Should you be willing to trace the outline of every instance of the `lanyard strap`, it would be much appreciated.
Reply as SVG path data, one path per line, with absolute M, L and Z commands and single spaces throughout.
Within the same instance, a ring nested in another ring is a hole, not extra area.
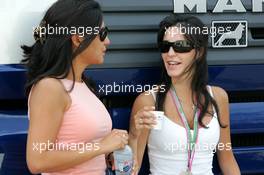
M 177 95 L 176 91 L 174 87 L 172 87 L 171 91 L 170 89 L 170 94 L 176 107 L 178 113 L 184 126 L 186 133 L 187 141 L 188 159 L 188 163 L 187 167 L 190 172 L 191 172 L 191 169 L 195 152 L 195 145 L 197 144 L 199 132 L 198 125 L 198 118 L 200 114 L 200 110 L 196 107 L 195 106 L 194 113 L 194 132 L 192 136 L 191 131 L 191 130 L 188 124 L 187 119 L 184 113 L 183 108 Z

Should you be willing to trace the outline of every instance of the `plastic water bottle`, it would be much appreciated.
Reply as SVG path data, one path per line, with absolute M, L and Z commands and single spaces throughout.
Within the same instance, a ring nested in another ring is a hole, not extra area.
M 132 150 L 127 144 L 124 149 L 115 151 L 113 152 L 115 167 L 115 174 L 118 175 L 130 175 L 132 171 L 133 163 L 133 155 Z

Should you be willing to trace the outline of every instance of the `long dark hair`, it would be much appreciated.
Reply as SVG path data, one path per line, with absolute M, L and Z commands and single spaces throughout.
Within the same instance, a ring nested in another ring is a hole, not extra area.
M 215 109 L 217 114 L 219 114 L 219 109 L 217 104 L 215 100 L 211 96 L 208 91 L 207 87 L 208 81 L 208 67 L 206 58 L 207 56 L 208 34 L 203 34 L 203 32 L 196 32 L 188 32 L 184 33 L 185 38 L 193 44 L 195 49 L 195 57 L 199 56 L 192 64 L 189 68 L 186 73 L 190 73 L 191 70 L 193 70 L 191 81 L 192 97 L 196 96 L 196 104 L 193 99 L 193 103 L 197 105 L 201 110 L 199 118 L 199 123 L 202 127 L 207 128 L 202 122 L 202 120 L 206 113 L 214 115 L 208 111 L 208 107 L 212 104 Z M 202 30 L 206 26 L 199 19 L 193 16 L 184 14 L 186 15 L 171 14 L 163 19 L 160 23 L 159 28 L 157 39 L 158 45 L 163 41 L 164 35 L 166 31 L 169 27 L 178 26 L 185 27 L 185 29 L 189 29 L 194 28 Z M 163 112 L 164 107 L 164 103 L 166 96 L 172 85 L 171 78 L 167 73 L 166 69 L 164 64 L 162 64 L 162 70 L 160 84 L 164 85 L 165 91 L 159 90 L 157 94 L 156 106 L 157 110 L 162 110 Z M 227 127 L 222 125 L 219 119 L 218 120 L 221 127 Z M 203 54 L 197 54 L 201 52 Z
M 71 35 L 72 33 L 61 32 L 60 34 L 48 32 L 46 32 L 45 36 L 40 36 L 39 33 L 35 33 L 36 41 L 32 46 L 28 46 L 24 45 L 20 47 L 23 49 L 25 59 L 23 59 L 21 63 L 25 63 L 27 68 L 27 81 L 25 87 L 27 95 L 28 94 L 32 86 L 45 77 L 50 77 L 60 79 L 66 78 L 71 70 L 73 74 L 73 84 L 70 91 L 74 88 L 75 80 L 75 74 L 73 68 L 73 61 L 76 56 L 86 49 L 96 36 L 95 32 L 91 34 L 84 33 L 84 39 L 77 49 L 73 53 Z M 58 0 L 49 8 L 40 23 L 40 27 L 44 27 L 47 31 L 47 27 L 60 28 L 77 29 L 81 27 L 85 28 L 90 27 L 94 28 L 97 27 L 101 27 L 103 19 L 100 5 L 93 0 Z M 82 79 L 93 91 L 95 87 L 91 85 L 92 81 L 83 74 Z

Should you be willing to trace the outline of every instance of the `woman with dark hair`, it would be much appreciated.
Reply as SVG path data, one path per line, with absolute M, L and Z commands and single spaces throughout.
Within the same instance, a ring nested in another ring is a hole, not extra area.
M 112 130 L 112 122 L 109 114 L 104 106 L 94 93 L 95 90 L 83 73 L 86 67 L 91 65 L 103 63 L 106 50 L 110 42 L 107 36 L 107 27 L 104 26 L 103 18 L 101 9 L 98 3 L 93 0 L 58 0 L 47 11 L 39 26 L 34 32 L 35 42 L 33 46 L 22 46 L 25 56 L 24 63 L 26 63 L 28 69 L 27 73 L 28 77 L 26 85 L 26 90 L 29 95 L 28 104 L 29 107 L 28 112 L 30 120 L 28 133 L 27 148 L 27 163 L 29 168 L 32 173 L 41 173 L 47 175 L 56 175 L 70 174 L 87 175 L 104 175 L 106 167 L 105 156 L 114 151 L 125 147 L 128 141 L 128 135 L 126 131 L 122 130 Z
M 150 172 L 154 175 L 209 175 L 213 174 L 212 169 L 213 154 L 215 149 L 217 151 L 218 161 L 223 174 L 228 175 L 239 175 L 240 171 L 232 151 L 230 137 L 229 108 L 227 93 L 222 88 L 208 85 L 208 67 L 206 58 L 208 41 L 208 35 L 201 31 L 206 28 L 203 23 L 197 18 L 189 15 L 177 15 L 173 14 L 163 19 L 159 25 L 158 38 L 158 47 L 161 53 L 162 59 L 162 76 L 160 84 L 164 89 L 153 90 L 139 95 L 134 103 L 131 116 L 130 132 L 129 142 L 134 151 L 135 156 L 137 160 L 136 169 L 140 168 L 146 144 L 148 147 L 148 153 L 150 165 Z M 153 110 L 164 111 L 161 131 L 153 128 L 157 123 Z

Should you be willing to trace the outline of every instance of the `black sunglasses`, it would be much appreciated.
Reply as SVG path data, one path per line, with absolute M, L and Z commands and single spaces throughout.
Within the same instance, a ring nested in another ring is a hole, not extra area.
M 99 32 L 99 36 L 101 41 L 103 42 L 106 38 L 108 34 L 109 31 L 107 27 L 102 27 Z
M 186 40 L 179 40 L 175 42 L 163 41 L 159 44 L 159 48 L 161 53 L 166 53 L 170 50 L 171 46 L 175 52 L 182 53 L 190 52 L 190 51 L 195 48 L 194 47 L 192 43 L 190 41 Z

